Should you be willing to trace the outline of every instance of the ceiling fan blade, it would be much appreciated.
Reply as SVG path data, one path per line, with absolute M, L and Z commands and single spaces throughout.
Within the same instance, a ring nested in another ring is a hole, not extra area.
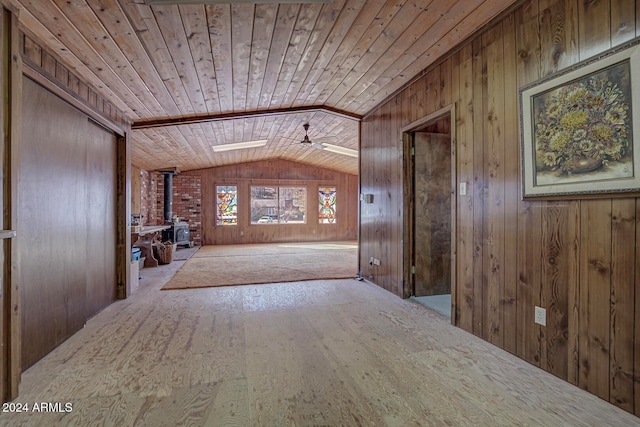
M 323 150 L 326 148 L 324 144 L 318 143 L 314 141 L 311 145 L 312 145 L 312 147 Z
M 312 140 L 314 143 L 321 144 L 327 143 L 334 144 L 338 142 L 338 138 L 334 136 L 330 136 L 326 137 L 316 138 Z
M 356 150 L 335 145 L 326 143 L 328 144 L 324 144 L 324 149 L 327 151 L 352 157 L 358 157 L 358 150 Z

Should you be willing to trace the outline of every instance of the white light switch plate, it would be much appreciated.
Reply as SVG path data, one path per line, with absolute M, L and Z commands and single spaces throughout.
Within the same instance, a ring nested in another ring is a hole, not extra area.
M 465 182 L 461 182 L 459 185 L 459 195 L 463 196 L 467 194 L 467 183 Z
M 534 321 L 535 323 L 540 325 L 542 326 L 546 326 L 546 309 L 536 306 L 535 305 Z

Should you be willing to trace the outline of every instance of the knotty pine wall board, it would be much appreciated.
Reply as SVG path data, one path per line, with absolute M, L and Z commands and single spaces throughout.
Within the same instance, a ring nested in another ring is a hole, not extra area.
M 404 290 L 393 285 L 402 283 L 402 241 L 390 236 L 402 235 L 403 174 L 394 172 L 403 166 L 398 151 L 402 127 L 435 111 L 448 103 L 456 103 L 455 127 L 457 158 L 456 184 L 467 182 L 468 196 L 457 196 L 456 279 L 457 293 L 453 320 L 462 328 L 518 356 L 629 411 L 640 414 L 640 387 L 632 379 L 640 376 L 640 334 L 638 330 L 640 311 L 638 249 L 640 243 L 638 199 L 634 198 L 604 198 L 595 200 L 523 201 L 520 196 L 518 88 L 563 69 L 640 35 L 640 1 L 634 0 L 533 0 L 524 2 L 423 73 L 420 78 L 362 119 L 361 161 L 361 192 L 375 194 L 374 203 L 361 209 L 361 264 L 367 269 L 370 255 L 380 259 L 382 264 L 367 276 L 372 282 L 402 297 Z M 534 305 L 547 309 L 547 327 L 533 323 Z

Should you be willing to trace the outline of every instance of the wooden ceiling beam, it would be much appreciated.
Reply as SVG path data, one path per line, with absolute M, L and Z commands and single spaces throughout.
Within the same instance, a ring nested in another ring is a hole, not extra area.
M 205 114 L 142 120 L 134 121 L 132 125 L 132 129 L 143 129 L 210 122 L 226 120 L 278 115 L 293 114 L 303 112 L 322 112 L 336 116 L 356 121 L 360 121 L 362 116 L 354 113 L 326 106 L 303 106 L 288 108 L 261 110 L 242 112 L 235 112 L 216 114 Z

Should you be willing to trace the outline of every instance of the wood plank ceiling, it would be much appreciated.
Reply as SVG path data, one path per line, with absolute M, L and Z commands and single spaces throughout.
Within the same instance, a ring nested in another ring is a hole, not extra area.
M 346 112 L 357 117 L 365 114 L 489 20 L 512 4 L 514 0 L 335 0 L 331 3 L 287 4 L 237 4 L 148 6 L 141 0 L 11 0 L 20 11 L 20 20 L 26 32 L 36 37 L 59 55 L 74 72 L 93 85 L 133 122 L 132 143 L 132 163 L 149 171 L 172 166 L 187 170 L 240 163 L 270 158 L 282 158 L 356 174 L 358 169 L 358 159 L 295 144 L 304 136 L 303 123 L 310 123 L 309 138 L 338 137 L 337 145 L 358 149 L 358 120 L 322 109 L 296 111 L 301 107 L 319 106 Z M 210 146 L 266 138 L 266 147 L 214 153 Z M 212 119 L 188 124 L 145 127 L 156 119 L 206 117 Z M 290 113 L 252 116 L 249 112 L 283 109 Z M 248 113 L 233 119 L 215 120 L 218 114 Z

